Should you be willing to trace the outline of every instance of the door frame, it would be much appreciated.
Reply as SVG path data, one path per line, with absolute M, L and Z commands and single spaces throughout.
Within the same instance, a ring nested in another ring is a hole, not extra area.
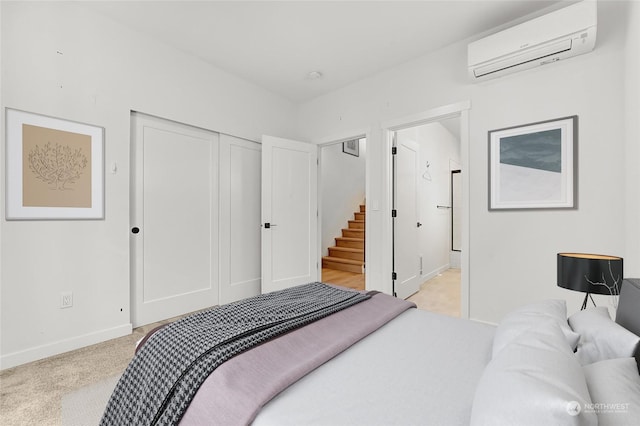
M 461 167 L 463 171 L 462 178 L 462 205 L 463 209 L 462 222 L 461 285 L 461 303 L 460 310 L 462 318 L 469 318 L 470 268 L 470 255 L 469 250 L 470 244 L 469 183 L 470 170 L 469 153 L 469 116 L 471 104 L 469 100 L 442 106 L 419 113 L 387 121 L 381 122 L 382 140 L 382 164 L 386 165 L 386 176 L 382 176 L 387 190 L 384 195 L 387 207 L 393 205 L 393 194 L 392 187 L 393 183 L 392 168 L 393 159 L 391 154 L 393 143 L 393 135 L 395 131 L 418 126 L 454 117 L 460 117 Z M 393 270 L 392 266 L 393 248 L 392 221 L 391 209 L 382 211 L 384 227 L 382 240 L 383 244 L 382 251 L 382 275 L 391 278 Z
M 322 216 L 323 212 L 322 193 L 322 184 L 322 149 L 334 145 L 351 140 L 365 138 L 368 142 L 370 139 L 371 129 L 367 128 L 362 128 L 351 131 L 348 131 L 317 139 L 312 142 L 318 145 L 319 150 L 318 155 L 318 202 L 317 200 L 318 216 L 317 232 L 318 238 L 318 260 L 320 279 L 322 270 Z M 365 158 L 365 205 L 368 198 L 370 175 L 369 159 L 368 156 L 369 150 L 367 149 L 364 154 Z M 370 289 L 369 276 L 366 272 L 366 262 L 365 264 L 365 289 Z M 370 232 L 369 228 L 369 220 L 365 224 L 365 235 Z M 367 239 L 365 239 L 365 260 L 367 257 Z

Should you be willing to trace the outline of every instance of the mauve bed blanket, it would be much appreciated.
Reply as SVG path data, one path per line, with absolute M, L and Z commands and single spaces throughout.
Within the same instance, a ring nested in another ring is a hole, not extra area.
M 380 293 L 375 293 L 371 298 L 351 307 L 336 313 L 260 345 L 229 360 L 216 369 L 201 386 L 181 420 L 180 426 L 207 425 L 245 425 L 251 423 L 261 408 L 275 396 L 302 377 L 382 326 L 406 310 L 416 306 L 412 303 Z

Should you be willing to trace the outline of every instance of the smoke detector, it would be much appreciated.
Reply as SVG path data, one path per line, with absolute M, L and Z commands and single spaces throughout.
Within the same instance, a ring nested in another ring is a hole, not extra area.
M 323 76 L 322 72 L 318 71 L 312 71 L 307 74 L 307 79 L 310 80 L 316 80 L 322 78 Z

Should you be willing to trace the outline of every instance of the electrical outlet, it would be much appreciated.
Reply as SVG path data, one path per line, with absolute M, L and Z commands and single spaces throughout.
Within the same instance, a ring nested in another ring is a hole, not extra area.
M 60 308 L 69 308 L 73 306 L 73 293 L 71 292 L 63 292 L 59 295 L 61 295 L 61 303 Z

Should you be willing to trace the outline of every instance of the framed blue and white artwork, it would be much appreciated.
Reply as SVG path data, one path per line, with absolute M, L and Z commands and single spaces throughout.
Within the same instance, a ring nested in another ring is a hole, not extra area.
M 495 130 L 488 131 L 489 147 L 489 210 L 538 209 L 577 209 L 577 192 L 575 186 L 577 179 L 577 133 L 578 115 Z

